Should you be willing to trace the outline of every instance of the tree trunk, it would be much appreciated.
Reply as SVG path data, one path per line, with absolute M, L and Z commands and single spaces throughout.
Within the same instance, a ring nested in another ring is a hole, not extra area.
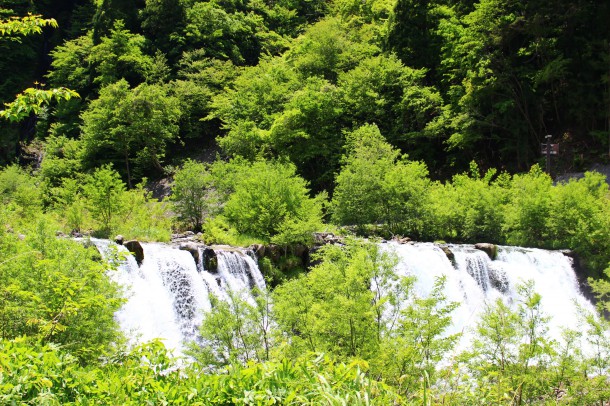
M 127 184 L 129 189 L 132 189 L 132 184 L 131 179 L 130 168 L 129 163 L 128 152 L 126 149 L 124 152 L 124 156 L 126 168 L 127 180 Z

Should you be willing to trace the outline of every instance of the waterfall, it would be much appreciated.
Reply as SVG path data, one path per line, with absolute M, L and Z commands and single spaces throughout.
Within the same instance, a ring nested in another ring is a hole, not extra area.
M 516 287 L 528 281 L 533 281 L 535 291 L 542 296 L 541 305 L 542 311 L 550 317 L 549 332 L 554 339 L 561 339 L 561 327 L 578 328 L 580 308 L 594 313 L 594 306 L 581 294 L 577 279 L 572 266 L 572 259 L 559 252 L 525 248 L 498 246 L 498 254 L 496 259 L 492 261 L 487 254 L 471 245 L 449 245 L 448 248 L 454 253 L 455 261 L 451 262 L 441 248 L 431 243 L 420 243 L 401 245 L 389 242 L 388 249 L 396 251 L 400 261 L 396 272 L 402 275 L 412 275 L 416 277 L 415 290 L 418 295 L 427 296 L 432 290 L 436 277 L 445 276 L 446 280 L 445 293 L 448 300 L 460 303 L 459 307 L 452 314 L 452 325 L 447 334 L 464 333 L 457 350 L 465 348 L 472 339 L 472 329 L 476 324 L 481 313 L 485 308 L 500 298 L 510 305 L 515 303 L 519 298 Z
M 187 342 L 198 339 L 198 328 L 205 312 L 211 309 L 209 294 L 225 299 L 229 290 L 238 293 L 248 300 L 253 301 L 250 291 L 253 287 L 265 290 L 265 282 L 254 258 L 241 250 L 216 250 L 218 261 L 218 271 L 214 272 L 204 269 L 203 262 L 197 264 L 190 253 L 165 244 L 153 243 L 142 243 L 144 259 L 140 267 L 130 254 L 121 262 L 117 270 L 110 273 L 112 279 L 122 286 L 128 302 L 114 315 L 132 343 L 149 341 L 154 338 L 161 338 L 166 346 L 177 355 L 181 354 Z M 107 254 L 115 245 L 106 240 L 92 240 L 102 254 Z M 127 251 L 124 247 L 118 245 L 118 251 Z
M 452 314 L 452 325 L 447 334 L 464 333 L 455 351 L 466 348 L 472 339 L 473 329 L 485 307 L 499 298 L 512 305 L 520 299 L 516 287 L 527 281 L 533 281 L 534 290 L 542 296 L 542 311 L 551 317 L 549 331 L 553 338 L 560 339 L 561 327 L 578 328 L 580 308 L 594 312 L 592 304 L 581 295 L 571 259 L 560 252 L 499 246 L 497 258 L 492 261 L 487 254 L 471 245 L 448 245 L 454 256 L 452 262 L 438 245 L 430 243 L 413 243 L 409 244 L 383 243 L 382 248 L 396 252 L 400 260 L 396 270 L 399 275 L 412 275 L 416 277 L 415 292 L 425 298 L 432 290 L 437 277 L 446 277 L 445 295 L 449 301 L 459 302 L 460 306 Z M 228 297 L 228 291 L 236 292 L 247 301 L 254 302 L 251 288 L 265 289 L 265 282 L 253 253 L 243 249 L 217 246 L 214 250 L 218 269 L 206 270 L 203 251 L 199 250 L 199 264 L 191 253 L 169 245 L 154 243 L 142 243 L 144 259 L 140 267 L 132 256 L 128 256 L 110 276 L 124 288 L 127 302 L 115 316 L 132 342 L 145 341 L 162 337 L 166 346 L 181 355 L 186 342 L 198 339 L 198 328 L 205 312 L 211 310 L 210 293 L 222 299 Z M 92 240 L 103 254 L 116 245 L 106 240 Z M 126 251 L 124 247 L 118 246 L 118 251 Z

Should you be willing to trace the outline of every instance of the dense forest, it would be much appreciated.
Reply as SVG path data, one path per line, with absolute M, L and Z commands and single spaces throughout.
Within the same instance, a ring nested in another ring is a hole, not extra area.
M 208 0 L 0 0 L 0 220 L 0 404 L 512 404 L 602 405 L 610 399 L 610 328 L 604 315 L 610 311 L 610 195 L 604 175 L 589 171 L 580 179 L 554 183 L 554 176 L 609 161 L 610 138 L 610 3 L 602 1 L 413 0 Z M 284 248 L 283 264 L 260 261 L 274 288 L 256 293 L 255 304 L 233 295 L 227 301 L 216 297 L 199 330 L 209 346 L 191 345 L 188 364 L 173 358 L 158 340 L 130 349 L 112 314 L 124 303 L 120 287 L 107 277 L 122 256 L 103 259 L 86 237 L 123 237 L 168 242 L 173 231 L 194 230 L 205 244 L 273 244 Z M 480 242 L 572 250 L 598 299 L 599 316 L 583 311 L 582 324 L 565 331 L 561 341 L 546 336 L 549 321 L 531 284 L 521 285 L 519 303 L 492 302 L 475 325 L 472 347 L 456 355 L 452 350 L 459 337 L 445 333 L 457 304 L 444 298 L 442 278 L 429 298 L 416 296 L 412 279 L 394 274 L 397 258 L 374 242 L 399 236 L 425 241 Z M 290 269 L 290 250 L 297 245 L 310 245 L 317 230 L 344 235 L 344 244 L 323 246 L 309 269 Z M 550 140 L 560 147 L 547 174 L 539 144 Z M 595 351 L 588 353 L 579 348 L 585 343 Z

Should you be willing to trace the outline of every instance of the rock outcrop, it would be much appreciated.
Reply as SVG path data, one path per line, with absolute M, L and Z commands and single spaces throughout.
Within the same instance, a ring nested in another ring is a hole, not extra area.
M 484 252 L 488 255 L 491 260 L 495 260 L 497 256 L 497 247 L 495 244 L 487 243 L 478 243 L 474 245 L 474 248 L 480 250 Z
M 218 266 L 218 261 L 216 252 L 210 247 L 205 247 L 202 251 L 202 258 L 205 270 L 212 272 L 217 272 Z
M 135 240 L 131 240 L 123 243 L 123 244 L 134 256 L 138 265 L 141 265 L 144 259 L 144 254 L 143 249 L 139 241 Z
M 200 252 L 199 247 L 196 243 L 192 242 L 186 242 L 179 245 L 179 249 L 187 251 L 192 255 L 194 259 L 196 264 L 200 264 Z
M 449 247 L 445 245 L 439 245 L 439 247 L 445 254 L 455 269 L 456 265 L 455 254 L 451 251 Z

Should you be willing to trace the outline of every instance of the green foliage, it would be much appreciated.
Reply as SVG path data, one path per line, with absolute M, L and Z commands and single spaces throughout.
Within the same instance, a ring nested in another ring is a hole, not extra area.
M 193 47 L 209 49 L 210 56 L 221 59 L 228 59 L 238 64 L 255 64 L 261 47 L 258 31 L 263 31 L 264 27 L 262 18 L 253 13 L 247 13 L 227 7 L 220 7 L 216 2 L 198 2 L 186 11 L 186 24 L 185 35 Z
M 53 86 L 65 86 L 80 92 L 86 92 L 90 89 L 92 72 L 89 64 L 82 63 L 90 58 L 94 44 L 91 32 L 88 32 L 55 48 L 51 53 L 52 60 L 51 65 L 52 68 L 48 75 L 50 82 Z
M 215 374 L 205 374 L 196 366 L 184 366 L 178 369 L 161 343 L 157 341 L 140 346 L 127 353 L 117 354 L 102 365 L 91 368 L 79 367 L 74 358 L 53 346 L 32 346 L 22 340 L 9 341 L 1 340 L 0 345 L 0 354 L 12 353 L 12 357 L 0 356 L 0 399 L 5 403 L 60 404 L 64 405 L 149 404 L 219 405 L 230 404 L 318 404 L 322 403 L 360 405 L 398 403 L 401 399 L 390 387 L 367 377 L 367 363 L 360 361 L 345 363 L 338 362 L 327 356 L 312 357 L 307 355 L 294 362 L 286 360 L 231 366 Z M 2 370 L 11 370 L 12 374 L 3 374 Z
M 199 330 L 202 341 L 190 343 L 189 354 L 204 366 L 225 365 L 240 363 L 244 364 L 252 360 L 260 362 L 269 360 L 270 352 L 273 342 L 271 328 L 272 320 L 270 296 L 268 292 L 255 290 L 253 303 L 241 297 L 242 292 L 229 291 L 226 298 L 220 298 L 213 295 L 210 296 L 212 308 L 210 312 L 205 314 Z
M 47 26 L 57 28 L 57 23 L 55 19 L 44 19 L 39 15 L 31 15 L 31 14 L 24 17 L 11 17 L 7 20 L 0 20 L 0 37 L 8 37 L 9 39 L 18 41 L 20 36 L 25 36 L 33 34 L 38 34 L 42 33 L 42 29 Z
M 273 118 L 282 111 L 281 107 L 289 100 L 294 91 L 298 89 L 298 79 L 293 71 L 278 59 L 263 60 L 255 67 L 245 69 L 241 75 L 236 78 L 234 86 L 214 99 L 213 106 L 215 110 L 213 116 L 222 119 L 228 130 L 227 135 L 219 140 L 220 146 L 231 155 L 254 159 L 260 151 L 264 153 L 268 147 L 265 142 L 267 133 L 273 122 Z
M 283 244 L 309 241 L 313 238 L 313 234 L 321 225 L 323 195 L 316 198 L 310 198 L 306 182 L 296 175 L 294 165 L 277 162 L 273 163 L 262 161 L 258 161 L 253 164 L 245 164 L 239 169 L 238 176 L 235 180 L 234 190 L 228 197 L 222 213 L 228 224 L 239 233 L 262 239 L 264 241 Z
M 333 198 L 333 220 L 340 224 L 352 224 L 361 227 L 367 224 L 385 224 L 392 235 L 400 233 L 415 236 L 422 235 L 423 218 L 427 209 L 427 191 L 429 184 L 425 164 L 418 162 L 410 162 L 384 140 L 376 126 L 366 125 L 353 132 L 348 138 L 349 153 L 345 160 L 345 165 L 337 177 L 337 185 Z
M 100 223 L 102 233 L 107 237 L 111 234 L 115 225 L 117 214 L 120 212 L 122 203 L 121 198 L 125 191 L 125 185 L 120 178 L 119 174 L 109 166 L 105 166 L 96 170 L 92 176 L 87 179 L 87 183 L 84 186 L 84 193 L 89 205 L 88 209 L 90 210 L 94 219 Z
M 18 94 L 13 102 L 5 103 L 5 109 L 0 111 L 0 118 L 4 118 L 13 121 L 19 121 L 27 117 L 32 113 L 37 115 L 41 113 L 46 105 L 53 101 L 69 100 L 74 97 L 79 97 L 78 92 L 62 87 L 48 90 L 33 88 L 29 88 Z
M 0 64 L 0 71 L 8 68 L 14 70 L 13 64 L 20 63 L 17 71 L 22 70 L 29 73 L 16 75 L 16 80 L 5 80 L 0 87 L 2 91 L 0 97 L 4 98 L 7 93 L 14 96 L 15 88 L 24 88 L 23 83 L 32 83 L 22 79 L 33 72 L 23 69 L 23 64 L 27 64 L 29 59 L 33 59 L 32 53 L 28 52 L 28 47 L 15 47 L 7 46 L 2 39 L 10 39 L 21 44 L 21 36 L 28 36 L 32 34 L 41 34 L 44 27 L 58 27 L 55 19 L 44 19 L 37 15 L 32 15 L 29 11 L 27 16 L 20 17 L 12 16 L 13 10 L 0 9 L 0 16 L 4 17 L 8 14 L 8 19 L 0 18 L 0 47 L 4 48 L 2 53 L 13 55 L 7 59 L 6 64 Z M 45 86 L 35 82 L 36 87 L 26 89 L 17 95 L 13 101 L 4 103 L 5 109 L 0 110 L 0 118 L 9 120 L 10 122 L 21 121 L 33 115 L 39 115 L 45 111 L 47 105 L 54 101 L 68 100 L 79 97 L 78 93 L 65 87 L 59 87 L 47 90 L 41 88 Z M 8 143 L 3 135 L 3 144 L 8 144 L 10 148 L 16 146 L 19 140 L 12 139 L 9 131 Z M 11 153 L 4 153 L 5 157 L 12 157 Z
M 506 202 L 506 190 L 505 185 L 506 177 L 501 175 L 495 180 L 496 171 L 492 169 L 486 172 L 482 178 L 479 174 L 479 168 L 475 163 L 471 163 L 470 176 L 466 174 L 455 175 L 452 181 L 452 187 L 454 194 L 454 205 L 453 209 L 456 214 L 454 227 L 458 230 L 458 234 L 468 241 L 485 241 L 496 242 L 501 241 L 501 230 L 504 212 L 503 207 Z
M 77 359 L 67 353 L 60 352 L 56 346 L 47 345 L 43 346 L 24 338 L 10 340 L 0 339 L 0 402 L 7 404 L 64 404 L 74 399 L 78 392 L 78 387 L 86 378 L 78 373 L 78 366 Z
M 357 30 L 351 30 L 337 18 L 327 18 L 311 26 L 306 34 L 298 40 L 293 48 L 287 55 L 288 60 L 292 63 L 297 71 L 304 77 L 321 76 L 332 83 L 336 83 L 339 72 L 347 71 L 357 66 L 360 60 L 373 55 L 378 49 L 376 45 L 362 41 Z
M 113 315 L 122 303 L 117 286 L 110 282 L 105 274 L 106 267 L 99 262 L 99 256 L 94 249 L 88 249 L 78 242 L 56 238 L 47 218 L 42 217 L 33 222 L 24 240 L 19 239 L 17 235 L 2 230 L 0 237 L 0 250 L 3 259 L 0 263 L 1 293 L 0 305 L 1 321 L 0 332 L 2 339 L 11 339 L 25 335 L 41 341 L 58 343 L 83 360 L 92 360 L 108 350 L 112 342 L 120 337 Z
M 299 354 L 305 351 L 332 353 L 342 357 L 360 357 L 366 359 L 378 351 L 380 338 L 385 328 L 384 310 L 389 306 L 387 290 L 396 277 L 393 273 L 393 269 L 396 264 L 396 257 L 381 251 L 377 245 L 351 241 L 344 247 L 329 245 L 322 247 L 317 255 L 323 262 L 312 268 L 309 273 L 290 280 L 277 287 L 274 293 L 274 306 L 280 328 L 291 333 L 289 353 Z M 371 290 L 371 279 L 377 282 L 376 291 Z
M 234 403 L 257 404 L 277 402 L 288 404 L 320 404 L 324 403 L 333 404 L 366 405 L 371 404 L 388 404 L 401 401 L 394 391 L 382 382 L 376 382 L 366 375 L 367 365 L 361 361 L 354 361 L 346 364 L 334 362 L 332 358 L 327 356 L 320 356 L 314 359 L 305 356 L 293 363 L 287 360 L 251 365 L 245 367 L 233 367 L 228 369 L 228 375 L 218 376 L 209 389 L 208 402 L 213 404 Z
M 540 311 L 541 297 L 532 290 L 533 283 L 526 283 L 518 288 L 520 300 L 514 311 L 499 299 L 485 310 L 477 326 L 477 333 L 471 353 L 466 354 L 471 372 L 474 376 L 479 387 L 477 395 L 481 397 L 479 403 L 495 403 L 511 399 L 513 403 L 529 403 L 538 399 L 544 399 L 548 394 L 548 387 L 559 383 L 554 381 L 551 366 L 555 355 L 553 348 L 556 344 L 546 338 L 549 318 Z
M 158 85 L 142 84 L 131 90 L 126 80 L 122 80 L 103 88 L 100 93 L 100 98 L 91 102 L 88 108 L 82 115 L 83 124 L 82 135 L 85 162 L 90 164 L 100 162 L 120 162 L 130 188 L 135 173 L 141 176 L 145 170 L 153 168 L 160 172 L 162 171 L 161 163 L 167 144 L 176 138 L 178 130 L 178 122 L 180 115 L 177 99 L 167 95 L 165 87 Z
M 601 312 L 610 312 L 610 281 L 602 279 L 596 280 L 592 278 L 589 278 L 588 282 L 591 286 L 593 291 L 598 299 L 598 307 Z M 610 262 L 604 272 L 604 273 L 607 278 L 610 278 Z
M 435 117 L 441 114 L 442 100 L 435 88 L 423 86 L 424 71 L 413 69 L 404 65 L 393 55 L 375 55 L 361 61 L 355 68 L 339 75 L 339 84 L 345 94 L 346 111 L 350 114 L 354 123 L 361 125 L 368 122 L 377 124 L 381 132 L 391 144 L 407 150 L 416 152 L 419 144 L 429 135 L 427 127 Z
M 343 141 L 343 137 L 339 135 L 338 125 L 344 120 L 341 98 L 341 90 L 324 79 L 318 78 L 309 78 L 303 85 L 284 106 L 284 111 L 276 117 L 268 133 L 262 133 L 265 137 L 264 142 L 268 142 L 272 156 L 286 156 L 299 167 L 305 179 L 313 179 L 318 190 L 322 185 L 326 188 L 332 184 L 332 178 L 338 163 L 336 158 L 340 151 Z
M 174 210 L 180 220 L 193 227 L 194 230 L 201 230 L 205 217 L 217 211 L 218 199 L 215 199 L 215 192 L 211 189 L 212 185 L 212 178 L 206 165 L 189 160 L 187 160 L 179 170 L 174 175 L 171 199 L 173 203 Z
M 291 160 L 306 179 L 310 181 L 314 190 L 331 189 L 333 176 L 339 167 L 342 150 L 345 144 L 343 134 L 370 122 L 377 123 L 393 145 L 415 147 L 424 135 L 435 132 L 428 126 L 441 112 L 442 100 L 434 89 L 422 85 L 423 73 L 403 66 L 395 57 L 379 55 L 379 49 L 370 36 L 367 26 L 351 25 L 336 18 L 328 18 L 312 26 L 283 57 L 261 61 L 256 67 L 246 70 L 236 79 L 234 87 L 216 97 L 214 103 L 215 111 L 212 116 L 224 121 L 229 132 L 220 141 L 221 147 L 232 156 L 240 156 L 250 159 L 260 156 L 269 157 L 285 157 Z
M 340 224 L 355 224 L 361 226 L 368 223 L 377 223 L 384 220 L 382 205 L 386 197 L 381 189 L 381 184 L 386 173 L 390 172 L 400 154 L 386 142 L 375 125 L 368 125 L 360 128 L 352 133 L 348 138 L 349 155 L 345 159 L 345 165 L 337 177 L 337 185 L 333 197 L 333 220 Z
M 528 174 L 515 175 L 512 180 L 510 195 L 510 204 L 506 205 L 505 212 L 505 232 L 507 236 L 507 242 L 513 245 L 528 246 L 543 246 L 548 239 L 549 231 L 547 227 L 548 220 L 551 215 L 552 199 L 551 191 L 552 187 L 552 179 L 537 166 L 533 166 Z
M 145 189 L 146 178 L 141 183 L 121 196 L 121 203 L 120 216 L 116 230 L 116 232 L 127 238 L 148 241 L 168 242 L 171 237 L 171 228 L 172 220 L 168 212 L 168 207 L 163 203 L 152 197 L 151 192 Z
M 142 35 L 133 34 L 126 28 L 121 20 L 116 20 L 109 36 L 105 36 L 101 38 L 101 42 L 92 47 L 88 60 L 92 64 L 95 74 L 94 82 L 98 83 L 102 86 L 106 86 L 123 79 L 127 80 L 133 87 L 145 81 L 147 74 L 152 69 L 153 61 L 150 56 L 144 54 L 142 50 L 144 46 L 145 39 Z
M 238 72 L 238 68 L 229 61 L 222 61 L 208 57 L 203 49 L 190 52 L 185 52 L 179 62 L 178 78 L 169 84 L 169 92 L 179 100 L 181 113 L 180 128 L 180 136 L 187 141 L 191 139 L 206 139 L 210 144 L 219 131 L 218 121 L 208 117 L 212 111 L 212 101 L 214 97 L 223 92 L 223 89 L 231 84 Z
M 91 3 L 10 1 L 0 11 L 0 94 L 3 103 L 41 77 L 49 61 L 39 52 L 51 50 L 50 90 L 41 85 L 23 92 L 0 112 L 8 120 L 27 119 L 21 126 L 2 124 L 0 155 L 12 159 L 33 136 L 44 139 L 44 155 L 37 176 L 11 165 L 0 172 L 0 265 L 3 342 L 0 360 L 1 403 L 113 404 L 310 403 L 554 403 L 549 387 L 566 387 L 565 404 L 595 404 L 607 401 L 607 323 L 589 316 L 581 332 L 598 350 L 590 359 L 575 350 L 581 335 L 569 331 L 563 344 L 543 341 L 545 321 L 539 310 L 539 297 L 526 288 L 516 310 L 498 302 L 486 312 L 477 331 L 478 345 L 454 368 L 465 368 L 456 374 L 434 368 L 455 338 L 444 335 L 452 307 L 441 294 L 442 280 L 429 299 L 415 296 L 411 280 L 398 281 L 390 271 L 394 260 L 371 247 L 324 248 L 312 272 L 277 288 L 278 334 L 261 345 L 259 303 L 215 299 L 216 312 L 206 317 L 203 330 L 214 351 L 198 348 L 200 360 L 211 365 L 288 356 L 298 360 L 239 365 L 205 377 L 196 367 L 176 372 L 159 342 L 93 364 L 116 337 L 110 314 L 119 305 L 91 254 L 52 237 L 57 229 L 160 240 L 169 240 L 169 220 L 164 207 L 135 181 L 150 173 L 161 174 L 164 157 L 182 159 L 178 137 L 187 141 L 188 157 L 217 141 L 232 161 L 205 167 L 188 160 L 174 177 L 173 208 L 182 223 L 204 228 L 206 240 L 244 245 L 254 242 L 309 242 L 312 231 L 320 229 L 325 194 L 312 199 L 309 187 L 332 194 L 332 222 L 416 237 L 471 242 L 485 241 L 575 250 L 595 277 L 608 265 L 610 246 L 610 211 L 607 186 L 599 174 L 557 185 L 537 167 L 515 176 L 472 166 L 470 172 L 452 176 L 473 159 L 484 167 L 524 170 L 539 159 L 539 143 L 544 134 L 553 134 L 562 143 L 560 164 L 568 166 L 608 152 L 608 5 L 603 2 L 479 0 L 425 1 L 262 1 L 102 0 Z M 329 358 L 297 359 L 306 350 L 328 351 L 342 362 L 356 355 L 371 363 L 338 364 Z M 45 32 L 39 41 L 26 36 L 57 24 L 37 14 L 56 16 L 64 31 Z M 592 283 L 607 310 L 607 282 Z M 81 369 L 66 351 L 71 351 L 91 369 Z M 128 189 L 107 164 L 112 162 L 127 181 Z M 375 379 L 387 381 L 402 398 Z M 507 355 L 501 362 L 489 348 Z M 7 340 L 25 334 L 29 340 Z M 36 134 L 30 132 L 37 114 Z
M 0 201 L 5 208 L 14 213 L 16 217 L 26 221 L 35 217 L 42 210 L 42 197 L 39 182 L 27 172 L 16 165 L 12 165 L 5 168 L 0 171 Z
M 167 212 L 165 205 L 152 198 L 151 193 L 144 188 L 145 181 L 128 191 L 118 173 L 109 166 L 105 166 L 98 169 L 92 174 L 63 179 L 61 185 L 49 188 L 50 212 L 57 217 L 65 232 L 69 233 L 76 232 L 81 233 L 90 232 L 103 237 L 110 237 L 116 233 L 121 234 L 127 238 L 135 238 L 143 240 L 166 241 L 170 240 L 171 219 Z
M 427 37 L 435 39 L 443 51 L 439 65 L 441 86 L 446 89 L 451 113 L 448 145 L 462 149 L 477 157 L 487 156 L 490 164 L 499 159 L 515 170 L 522 170 L 533 163 L 538 155 L 539 144 L 545 134 L 553 134 L 570 143 L 571 134 L 586 121 L 597 126 L 605 126 L 606 113 L 593 118 L 591 112 L 607 103 L 607 89 L 599 89 L 596 97 L 586 77 L 606 77 L 606 66 L 608 34 L 594 30 L 600 9 L 583 3 L 568 13 L 560 11 L 570 3 L 518 3 L 502 0 L 482 0 L 464 14 L 450 12 L 438 22 L 438 31 L 427 29 Z M 594 142 L 600 148 L 603 144 L 588 135 L 581 138 L 591 148 Z M 586 125 L 581 134 L 590 134 L 591 127 Z M 570 30 L 559 29 L 570 25 Z M 413 41 L 411 36 L 404 41 Z
M 42 179 L 51 186 L 58 186 L 67 179 L 76 177 L 78 173 L 82 173 L 82 164 L 81 160 L 82 152 L 82 143 L 78 140 L 70 139 L 65 136 L 50 136 L 45 140 L 44 149 L 44 156 L 40 166 L 40 174 Z
M 399 393 L 415 399 L 425 397 L 425 394 L 419 393 L 420 380 L 426 379 L 429 384 L 436 381 L 438 365 L 457 342 L 459 335 L 447 335 L 446 330 L 452 324 L 451 312 L 458 307 L 459 303 L 448 303 L 443 293 L 446 283 L 445 279 L 437 279 L 433 289 L 428 297 L 416 297 L 412 291 L 413 280 L 403 280 L 403 289 L 407 297 L 400 298 L 408 303 L 397 315 L 396 326 L 385 335 L 381 343 L 381 350 L 378 356 L 372 360 L 374 372 L 385 378 L 387 382 L 393 385 Z
M 179 55 L 181 49 L 180 45 L 181 40 L 180 33 L 184 28 L 186 15 L 185 10 L 187 2 L 180 0 L 146 0 L 146 5 L 140 12 L 141 26 L 147 38 L 152 39 L 154 46 L 170 56 L 173 59 Z
M 574 180 L 553 189 L 551 196 L 552 201 L 551 214 L 548 225 L 551 243 L 554 248 L 560 248 L 569 247 L 582 254 L 591 269 L 603 270 L 608 261 L 606 256 L 610 247 L 609 221 L 610 203 L 608 186 L 603 175 L 597 173 L 589 172 L 582 179 Z

